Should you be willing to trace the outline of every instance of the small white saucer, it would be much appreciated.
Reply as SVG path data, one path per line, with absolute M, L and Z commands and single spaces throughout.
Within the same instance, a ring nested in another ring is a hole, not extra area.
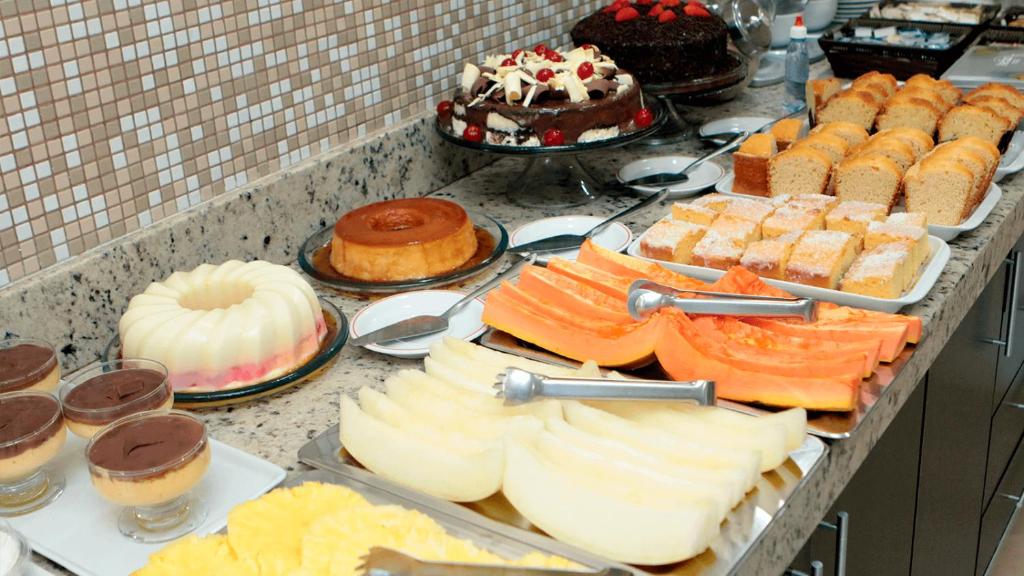
M 450 290 L 423 290 L 397 294 L 374 302 L 357 312 L 351 320 L 351 337 L 355 338 L 375 330 L 418 315 L 440 315 L 462 298 L 466 293 Z M 451 318 L 449 328 L 445 331 L 413 338 L 367 345 L 365 349 L 402 358 L 421 358 L 426 356 L 432 343 L 446 336 L 470 341 L 482 334 L 486 328 L 481 319 L 483 310 L 483 299 L 477 298 Z
M 706 123 L 699 128 L 699 134 L 701 138 L 706 138 L 710 135 L 732 132 L 746 131 L 752 134 L 768 123 L 772 122 L 775 118 L 765 117 L 739 117 L 730 117 L 714 120 Z M 717 143 L 724 144 L 728 137 L 713 140 Z
M 623 166 L 618 173 L 619 182 L 624 182 L 648 175 L 681 171 L 698 158 L 686 156 L 661 156 L 642 159 Z M 715 185 L 725 174 L 725 170 L 712 160 L 704 163 L 688 175 L 690 179 L 685 183 L 669 186 L 668 198 L 673 199 L 685 198 L 697 195 L 704 190 Z M 632 188 L 642 193 L 653 194 L 661 190 L 661 186 L 633 186 Z
M 568 215 L 542 219 L 530 222 L 515 229 L 510 236 L 510 247 L 563 234 L 584 234 L 605 219 L 597 216 Z M 628 227 L 618 222 L 614 222 L 591 239 L 601 247 L 620 252 L 625 250 L 634 238 Z M 536 262 L 543 263 L 554 257 L 558 257 L 569 260 L 576 260 L 579 249 L 568 250 L 538 254 Z

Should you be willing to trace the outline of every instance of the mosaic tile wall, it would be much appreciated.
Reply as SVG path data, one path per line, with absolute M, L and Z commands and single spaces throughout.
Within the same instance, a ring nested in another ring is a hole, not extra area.
M 503 1 L 245 0 L 0 0 L 0 286 L 327 150 L 432 110 L 437 101 L 452 89 L 463 62 L 514 45 L 567 44 L 570 25 L 596 8 L 600 2 L 561 0 Z

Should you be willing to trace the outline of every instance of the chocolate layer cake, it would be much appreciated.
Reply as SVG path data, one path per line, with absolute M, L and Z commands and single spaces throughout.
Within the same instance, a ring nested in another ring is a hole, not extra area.
M 517 50 L 511 54 L 489 55 L 480 67 L 468 62 L 452 101 L 442 102 L 438 109 L 440 123 L 450 132 L 467 140 L 502 145 L 533 146 L 553 146 L 606 139 L 650 126 L 653 116 L 643 107 L 641 90 L 631 75 L 618 68 L 615 62 L 590 45 L 563 54 L 540 45 L 531 50 Z
M 571 31 L 572 40 L 578 46 L 589 44 L 596 46 L 634 74 L 641 83 L 659 84 L 680 82 L 704 78 L 726 71 L 735 64 L 735 60 L 727 55 L 727 25 L 719 16 L 712 14 L 699 2 L 680 2 L 676 0 L 663 0 L 658 3 L 648 1 L 643 3 L 617 2 L 578 22 Z

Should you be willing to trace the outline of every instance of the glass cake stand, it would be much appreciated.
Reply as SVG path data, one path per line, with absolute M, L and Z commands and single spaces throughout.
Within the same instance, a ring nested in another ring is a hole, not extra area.
M 645 84 L 643 88 L 645 92 L 658 100 L 666 112 L 667 122 L 657 133 L 643 141 L 643 145 L 658 146 L 676 143 L 694 136 L 698 124 L 686 120 L 682 107 L 711 105 L 728 101 L 739 95 L 749 84 L 758 68 L 758 56 L 749 57 L 737 51 L 731 50 L 727 53 L 731 58 L 731 65 L 715 75 L 683 82 L 656 84 Z
M 484 142 L 470 142 L 446 130 L 439 121 L 435 123 L 435 128 L 442 138 L 454 144 L 477 151 L 513 156 L 525 156 L 528 160 L 522 171 L 509 181 L 506 191 L 511 201 L 517 205 L 530 208 L 566 208 L 584 205 L 594 200 L 600 195 L 601 186 L 580 162 L 579 155 L 590 151 L 622 146 L 647 138 L 660 130 L 667 120 L 666 107 L 660 99 L 645 99 L 645 104 L 653 113 L 654 119 L 651 125 L 643 129 L 604 140 L 556 146 L 523 146 L 491 144 Z

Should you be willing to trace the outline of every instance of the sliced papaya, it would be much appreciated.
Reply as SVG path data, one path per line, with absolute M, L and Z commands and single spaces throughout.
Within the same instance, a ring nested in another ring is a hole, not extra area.
M 588 239 L 581 247 L 576 261 L 620 276 L 651 280 L 681 290 L 706 290 L 708 285 L 700 281 L 672 271 L 656 263 L 622 254 L 600 246 Z
M 859 378 L 827 377 L 792 377 L 745 370 L 731 364 L 709 356 L 689 339 L 694 335 L 675 319 L 663 315 L 666 323 L 656 349 L 656 355 L 664 370 L 675 380 L 709 379 L 715 381 L 716 391 L 719 397 L 744 402 L 751 402 L 774 406 L 803 407 L 810 410 L 833 411 L 849 411 L 855 409 L 859 387 Z
M 488 301 L 493 294 L 499 294 L 499 298 L 507 298 L 514 301 L 519 305 L 536 313 L 563 324 L 569 327 L 578 328 L 594 334 L 609 337 L 617 337 L 632 330 L 638 322 L 632 320 L 628 323 L 620 323 L 589 317 L 579 316 L 557 306 L 553 306 L 529 294 L 518 287 L 507 282 L 503 282 L 501 286 L 488 296 Z
M 711 286 L 710 290 L 735 294 L 758 295 L 789 298 L 794 296 L 783 290 L 767 284 L 757 275 L 741 266 L 733 266 Z
M 702 336 L 714 342 L 716 346 L 723 347 L 726 354 L 743 362 L 750 357 L 761 363 L 767 362 L 769 371 L 779 370 L 780 374 L 823 376 L 835 374 L 858 374 L 863 378 L 871 377 L 875 364 L 869 364 L 869 355 L 862 350 L 841 349 L 835 342 L 824 342 L 833 345 L 832 349 L 812 345 L 807 341 L 765 331 L 732 318 L 700 316 L 689 320 Z
M 604 336 L 561 322 L 522 304 L 502 290 L 496 290 L 487 297 L 482 320 L 487 324 L 554 353 L 583 362 L 592 360 L 603 366 L 627 368 L 639 367 L 650 363 L 654 357 L 654 349 L 659 337 L 661 322 L 657 315 L 642 323 L 635 324 L 632 330 L 615 337 Z
M 518 285 L 520 289 L 541 300 L 575 315 L 620 323 L 630 323 L 635 322 L 628 313 L 625 300 L 621 300 L 574 279 L 537 266 L 527 266 L 521 271 Z
M 907 325 L 903 323 L 880 323 L 869 324 L 833 323 L 805 323 L 765 318 L 746 318 L 745 321 L 764 329 L 784 334 L 805 338 L 817 338 L 837 342 L 878 341 L 880 344 L 879 359 L 884 362 L 892 362 L 903 350 L 907 342 Z
M 805 352 L 796 353 L 789 351 L 756 346 L 740 341 L 730 341 L 712 327 L 696 324 L 685 314 L 673 308 L 660 312 L 667 316 L 671 316 L 679 328 L 685 332 L 689 341 L 705 355 L 747 371 L 793 377 L 839 377 L 845 379 L 859 381 L 863 376 L 864 358 L 860 356 L 849 358 L 840 358 L 833 356 L 820 356 L 816 358 Z
M 588 265 L 577 261 L 570 261 L 556 257 L 551 259 L 547 265 L 548 269 L 587 285 L 612 297 L 625 302 L 628 296 L 629 287 L 636 278 L 634 277 L 617 275 Z

